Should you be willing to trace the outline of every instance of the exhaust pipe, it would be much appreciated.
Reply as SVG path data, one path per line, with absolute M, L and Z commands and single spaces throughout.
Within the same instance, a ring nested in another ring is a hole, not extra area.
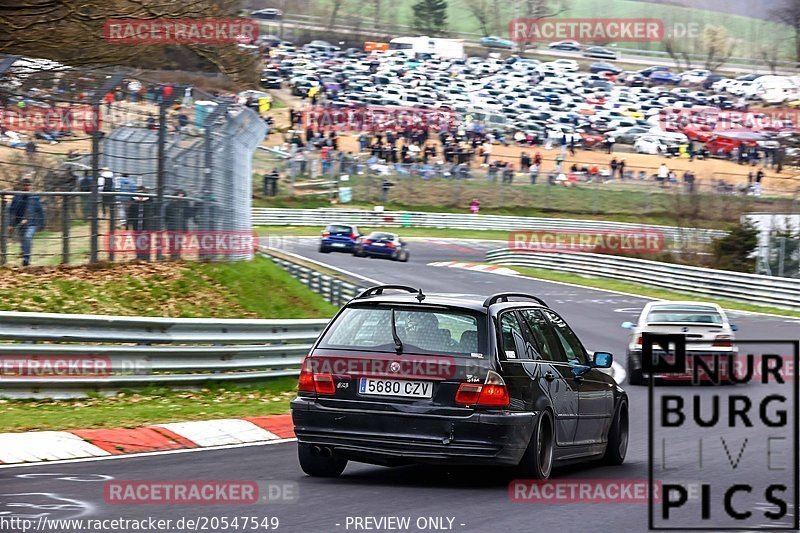
M 311 454 L 317 456 L 322 454 L 322 449 L 320 446 L 316 445 L 312 445 L 311 448 Z
M 333 455 L 333 451 L 331 448 L 327 447 L 322 447 L 321 450 L 321 455 L 326 458 L 331 458 Z

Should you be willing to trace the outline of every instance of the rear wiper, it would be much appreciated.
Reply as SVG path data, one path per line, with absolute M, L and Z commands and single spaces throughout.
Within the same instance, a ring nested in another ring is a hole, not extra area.
M 396 329 L 395 318 L 395 310 L 396 309 L 392 308 L 391 313 L 391 328 L 392 336 L 394 341 L 396 353 L 401 354 L 403 350 L 403 344 L 398 334 Z

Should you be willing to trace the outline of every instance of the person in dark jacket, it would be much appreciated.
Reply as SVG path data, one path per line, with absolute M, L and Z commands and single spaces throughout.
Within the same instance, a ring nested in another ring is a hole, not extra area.
M 27 194 L 15 194 L 8 211 L 7 224 L 10 234 L 16 234 L 20 240 L 23 266 L 29 266 L 31 255 L 33 237 L 38 230 L 44 228 L 46 222 L 45 211 L 38 196 Z M 31 179 L 24 178 L 21 183 L 21 191 L 30 193 L 32 186 Z
M 137 259 L 145 261 L 150 261 L 152 244 L 150 233 L 157 229 L 156 211 L 154 203 L 150 196 L 137 196 L 132 199 L 131 205 L 128 207 L 126 219 L 126 229 L 133 230 Z M 136 191 L 140 193 L 148 193 L 147 187 L 141 186 Z
M 188 200 L 177 199 L 173 199 L 165 205 L 165 213 L 167 233 L 171 259 L 175 260 L 180 259 L 182 248 L 182 239 L 186 237 L 188 229 L 189 220 L 194 217 L 194 211 L 193 207 Z M 174 195 L 183 198 L 187 197 L 185 191 L 178 189 Z

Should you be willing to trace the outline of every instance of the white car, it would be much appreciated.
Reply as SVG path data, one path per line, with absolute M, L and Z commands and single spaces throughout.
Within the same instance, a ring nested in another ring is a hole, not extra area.
M 578 62 L 574 60 L 566 59 L 560 59 L 546 63 L 564 72 L 576 72 L 580 69 Z
M 627 375 L 631 385 L 644 385 L 645 379 L 642 362 L 643 333 L 666 334 L 678 334 L 686 336 L 686 352 L 709 354 L 708 366 L 714 370 L 713 358 L 715 355 L 720 358 L 720 366 L 718 370 L 721 378 L 727 378 L 729 372 L 735 368 L 736 358 L 738 351 L 734 344 L 736 326 L 731 324 L 723 309 L 718 304 L 692 301 L 654 301 L 645 305 L 636 323 L 626 322 L 622 324 L 623 328 L 632 330 L 627 350 Z M 692 379 L 692 357 L 687 357 L 687 374 L 663 374 L 654 376 L 659 379 Z
M 633 148 L 638 153 L 654 155 L 663 154 L 667 152 L 667 145 L 661 137 L 650 135 L 643 135 L 634 142 Z
M 694 85 L 701 84 L 712 74 L 711 71 L 704 69 L 692 69 L 684 72 L 680 74 L 681 79 L 681 83 L 685 84 Z

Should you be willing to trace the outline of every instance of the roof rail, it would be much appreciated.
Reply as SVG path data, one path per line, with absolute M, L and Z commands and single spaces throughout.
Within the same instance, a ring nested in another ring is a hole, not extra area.
M 359 294 L 355 299 L 359 299 L 382 294 L 387 290 L 391 289 L 402 290 L 411 293 L 417 293 L 417 299 L 421 302 L 425 297 L 421 289 L 403 285 L 388 284 L 390 285 L 381 285 L 370 287 Z
M 531 299 L 546 307 L 549 307 L 544 300 L 535 296 L 523 293 L 509 292 L 503 292 L 494 294 L 487 298 L 483 303 L 483 307 L 488 307 L 497 302 L 508 302 L 510 297 L 515 297 Z

